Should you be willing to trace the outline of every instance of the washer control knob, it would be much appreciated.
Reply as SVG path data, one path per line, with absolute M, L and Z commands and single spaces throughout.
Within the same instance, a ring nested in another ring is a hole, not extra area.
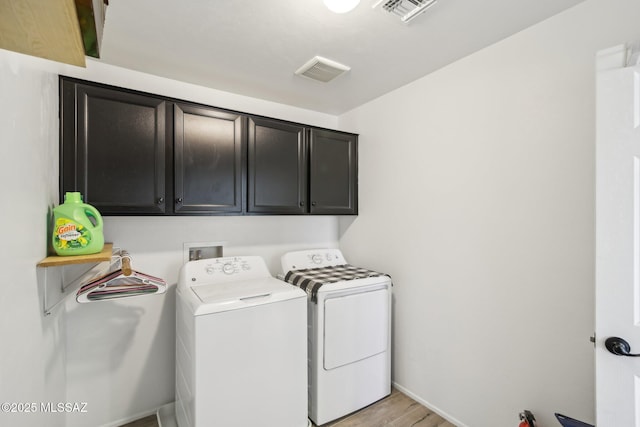
M 215 273 L 215 270 L 213 266 L 207 266 L 205 270 L 207 274 L 211 275 Z
M 226 274 L 230 274 L 234 273 L 235 269 L 234 265 L 231 263 L 225 263 L 223 266 L 222 271 Z
M 321 255 L 319 254 L 315 254 L 311 256 L 311 261 L 316 264 L 320 264 L 321 263 L 323 259 Z

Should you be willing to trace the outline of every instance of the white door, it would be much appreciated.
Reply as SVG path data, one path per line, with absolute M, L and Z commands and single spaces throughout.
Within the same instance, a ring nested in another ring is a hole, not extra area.
M 619 353 L 640 353 L 640 66 L 625 66 L 628 56 L 626 47 L 620 46 L 599 53 L 597 62 L 596 119 L 597 137 L 596 150 L 596 403 L 597 427 L 640 427 L 640 357 L 629 357 L 613 354 L 604 347 L 607 338 L 618 337 L 627 341 L 631 348 L 625 349 L 620 344 L 614 349 Z

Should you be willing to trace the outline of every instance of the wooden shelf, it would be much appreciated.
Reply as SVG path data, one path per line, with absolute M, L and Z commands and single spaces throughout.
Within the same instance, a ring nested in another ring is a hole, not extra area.
M 50 256 L 44 259 L 37 264 L 38 267 L 51 267 L 75 264 L 92 263 L 97 263 L 111 260 L 113 244 L 111 243 L 105 243 L 102 251 L 99 253 L 87 255 L 65 256 Z

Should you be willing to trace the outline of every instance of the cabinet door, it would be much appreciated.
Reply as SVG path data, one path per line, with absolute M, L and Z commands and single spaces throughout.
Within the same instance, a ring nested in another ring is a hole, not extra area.
M 357 213 L 357 135 L 325 130 L 313 129 L 311 131 L 309 154 L 310 158 L 309 198 L 311 204 L 309 213 L 318 214 L 352 215 Z
M 249 118 L 248 157 L 248 212 L 283 214 L 301 214 L 306 212 L 307 206 L 307 170 L 305 136 L 304 127 L 297 125 L 259 118 Z
M 102 214 L 161 214 L 165 212 L 165 182 L 166 102 L 162 99 L 129 92 L 82 84 L 73 80 L 61 79 L 61 200 L 67 191 L 78 191 L 82 193 L 85 202 L 95 206 Z
M 243 117 L 240 115 L 210 108 L 185 104 L 174 104 L 174 209 L 177 214 L 212 213 L 242 213 L 243 209 L 244 144 Z

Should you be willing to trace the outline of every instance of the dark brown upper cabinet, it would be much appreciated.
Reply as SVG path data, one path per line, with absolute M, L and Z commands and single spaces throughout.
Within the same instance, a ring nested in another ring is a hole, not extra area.
M 184 104 L 174 104 L 174 180 L 175 184 L 174 209 L 176 214 L 211 213 L 216 212 L 242 214 L 244 207 L 244 167 L 245 157 L 244 116 L 211 108 Z
M 82 193 L 85 202 L 95 206 L 102 214 L 162 214 L 166 212 L 165 177 L 165 165 L 168 111 L 167 101 L 160 98 L 121 91 L 99 86 L 89 85 L 62 78 L 60 83 L 61 99 L 61 160 L 60 164 L 61 184 L 61 200 L 67 191 L 78 191 Z
M 248 165 L 248 212 L 276 214 L 333 214 L 348 215 L 357 214 L 357 135 L 334 131 L 309 128 L 303 126 L 262 118 L 249 118 Z
M 189 215 L 306 214 L 357 215 L 357 135 L 245 114 L 169 98 L 60 76 L 60 202 L 67 191 L 80 191 L 86 202 L 93 205 L 104 215 Z
M 279 214 L 304 214 L 307 210 L 307 177 L 308 173 L 306 132 L 304 126 L 260 118 L 249 118 L 248 167 L 248 212 Z
M 311 129 L 309 143 L 309 198 L 310 202 L 309 213 L 317 214 L 352 215 L 357 214 L 357 135 L 328 130 Z

